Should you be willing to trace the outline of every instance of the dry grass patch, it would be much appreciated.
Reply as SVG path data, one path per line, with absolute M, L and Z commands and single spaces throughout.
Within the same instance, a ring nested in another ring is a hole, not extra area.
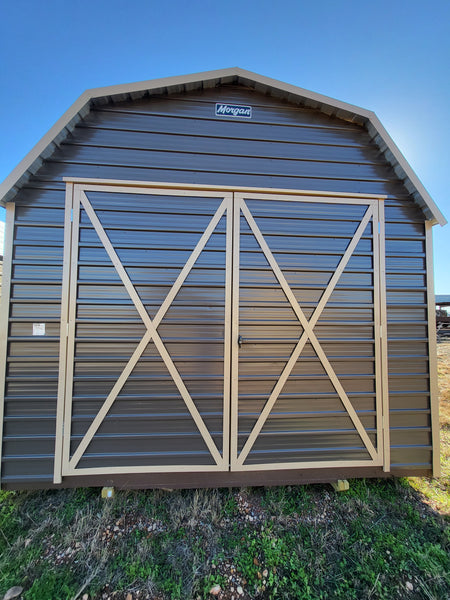
M 423 478 L 410 478 L 408 479 L 413 488 L 420 492 L 423 496 L 424 501 L 426 502 L 436 510 L 447 517 L 450 515 L 450 342 L 445 341 L 438 344 L 438 378 L 440 405 L 439 411 L 440 415 L 441 475 L 440 479 Z

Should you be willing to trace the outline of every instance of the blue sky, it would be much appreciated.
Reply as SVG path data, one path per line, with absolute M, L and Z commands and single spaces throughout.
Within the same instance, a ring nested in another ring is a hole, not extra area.
M 265 0 L 198 0 L 165 2 L 150 0 L 0 0 L 0 182 L 5 177 L 83 91 L 88 88 L 237 66 L 357 105 L 374 110 L 445 216 L 450 219 L 449 173 L 450 45 L 450 4 L 448 0 L 332 1 L 311 2 L 288 0 L 279 3 Z M 434 227 L 436 293 L 450 293 L 450 226 Z

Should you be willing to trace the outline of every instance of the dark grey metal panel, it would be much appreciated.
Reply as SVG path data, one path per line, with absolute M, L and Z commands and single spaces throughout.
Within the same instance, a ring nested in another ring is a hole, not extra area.
M 135 179 L 184 183 L 304 189 L 386 194 L 388 314 L 389 323 L 402 325 L 389 340 L 389 371 L 404 377 L 392 384 L 401 388 L 412 374 L 420 374 L 423 380 L 414 379 L 418 392 L 391 390 L 391 409 L 401 415 L 410 408 L 419 410 L 418 426 L 429 427 L 428 346 L 423 324 L 426 320 L 425 259 L 423 216 L 389 166 L 388 167 L 363 128 L 308 109 L 297 108 L 234 85 L 173 98 L 148 99 L 95 108 L 77 128 L 60 150 L 58 162 L 46 162 L 17 197 L 14 261 L 15 282 L 12 287 L 11 316 L 26 334 L 25 324 L 59 318 L 60 282 L 55 279 L 62 266 L 64 189 L 63 176 Z M 38 390 L 29 389 L 26 396 L 7 397 L 6 409 L 11 418 L 18 414 L 13 435 L 23 435 L 23 446 L 12 451 L 7 420 L 3 464 L 4 481 L 51 481 L 53 454 L 34 454 L 36 436 L 49 435 L 49 423 L 54 423 L 56 400 L 54 383 L 41 381 Z M 58 339 L 22 336 L 10 338 L 8 353 L 9 384 L 15 386 L 14 378 L 33 376 L 45 360 L 40 373 L 57 372 L 59 346 Z M 105 294 L 96 295 L 85 286 L 85 300 L 79 302 L 78 318 L 98 320 L 99 316 L 132 319 L 129 299 L 112 286 L 104 286 Z M 275 256 L 283 269 L 310 271 L 314 286 L 336 267 L 338 256 L 329 250 L 318 254 L 305 239 L 304 252 L 296 255 L 280 249 Z M 418 429 L 406 426 L 404 437 L 393 437 L 393 461 L 396 465 L 429 467 L 431 452 Z M 104 356 L 114 360 L 126 360 L 136 342 L 86 339 L 77 343 L 80 365 Z M 357 320 L 370 320 L 367 313 L 372 311 L 366 291 L 349 289 L 333 294 L 333 312 L 326 318 L 353 323 L 346 313 L 363 310 Z M 335 355 L 337 365 L 344 365 L 348 356 L 365 361 L 372 344 L 363 337 L 356 342 L 322 341 L 326 355 Z M 108 259 L 98 241 L 79 248 L 83 278 L 107 273 L 96 266 L 107 266 Z M 218 119 L 213 116 L 216 100 L 254 106 L 253 121 Z M 287 360 L 292 344 L 268 342 L 247 346 L 263 365 L 266 349 L 275 360 Z M 130 240 L 117 249 L 121 260 L 130 268 L 147 267 L 148 257 L 140 245 L 138 255 Z M 354 286 L 358 271 L 372 272 L 368 247 L 353 257 L 348 267 L 348 287 Z M 159 259 L 166 269 L 183 263 L 189 254 L 181 244 L 161 248 Z M 96 198 L 103 211 L 133 210 L 132 198 Z M 180 360 L 192 352 L 192 343 L 184 339 L 167 344 L 169 351 Z M 223 346 L 214 339 L 203 340 L 207 353 L 198 353 L 199 363 L 210 357 L 220 358 Z M 258 252 L 245 252 L 246 268 L 252 278 L 256 269 L 265 267 Z M 193 290 L 174 301 L 181 308 L 202 306 Z M 309 317 L 320 292 L 306 289 L 301 299 Z M 161 288 L 145 298 L 150 313 L 156 309 L 167 288 Z M 210 269 L 217 261 L 213 247 L 204 252 L 198 264 Z M 284 304 L 282 300 L 268 297 L 266 302 L 258 302 L 256 311 L 268 311 Z M 104 158 L 119 149 L 123 166 L 106 163 Z M 141 160 L 143 156 L 160 157 L 160 167 Z M 418 337 L 412 337 L 405 326 L 416 323 Z M 368 362 L 358 363 L 358 373 L 370 368 Z M 257 318 L 270 319 L 270 313 L 259 312 Z M 315 167 L 314 176 L 304 168 L 307 164 Z M 336 215 L 335 221 L 345 221 L 345 215 Z M 308 215 L 317 225 L 318 215 Z M 208 292 L 216 304 L 218 295 Z M 190 206 L 191 214 L 196 214 L 197 208 Z M 256 366 L 248 364 L 252 374 Z
M 200 160 L 189 164 L 185 169 L 153 168 L 150 162 L 147 166 L 123 166 L 101 165 L 73 162 L 48 162 L 40 172 L 42 180 L 53 186 L 64 177 L 75 177 L 115 179 L 135 181 L 164 181 L 175 183 L 217 185 L 245 187 L 281 188 L 305 190 L 317 190 L 354 193 L 363 193 L 385 195 L 395 195 L 403 192 L 403 186 L 395 180 L 367 178 L 358 179 L 358 172 L 355 172 L 355 179 L 348 179 L 348 172 L 340 177 L 336 175 L 324 173 L 313 177 L 300 170 L 289 175 L 275 172 L 254 174 L 240 172 L 232 173 L 220 167 L 222 157 L 218 157 L 218 166 L 216 170 L 203 169 Z M 256 170 L 256 166 L 251 169 Z
M 65 142 L 63 147 L 77 145 L 93 148 L 104 147 L 146 151 L 157 150 L 161 152 L 182 152 L 212 155 L 242 156 L 243 157 L 287 159 L 294 160 L 329 160 L 333 162 L 342 162 L 379 165 L 378 152 L 369 146 L 365 147 L 355 144 L 346 146 L 342 145 L 338 159 L 334 146 L 320 146 L 311 141 L 300 143 L 261 139 L 254 139 L 222 137 L 212 130 L 209 135 L 181 135 L 176 131 L 152 132 L 138 131 L 128 131 L 124 130 L 119 134 L 117 129 L 99 128 L 84 126 L 78 129 L 76 138 Z

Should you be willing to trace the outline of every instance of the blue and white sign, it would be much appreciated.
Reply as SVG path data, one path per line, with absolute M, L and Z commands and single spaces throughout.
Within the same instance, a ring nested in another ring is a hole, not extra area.
M 245 118 L 252 119 L 252 106 L 232 105 L 233 104 L 216 103 L 215 108 L 215 116 L 221 116 L 239 118 Z

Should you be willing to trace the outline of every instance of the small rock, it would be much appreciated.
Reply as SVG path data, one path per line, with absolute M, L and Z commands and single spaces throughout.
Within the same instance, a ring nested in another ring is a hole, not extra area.
M 406 587 L 408 590 L 409 591 L 413 591 L 414 589 L 414 587 L 412 583 L 408 581 L 406 583 Z
M 265 579 L 268 575 L 268 570 L 266 569 L 265 568 L 262 574 Z
M 26 539 L 24 542 L 24 545 L 26 549 L 30 544 L 31 542 L 31 539 Z
M 114 527 L 114 532 L 118 532 L 120 529 L 117 525 Z
M 238 591 L 236 592 L 240 595 L 243 595 L 244 593 L 243 588 L 240 586 L 238 586 L 236 591 Z
M 82 596 L 82 600 L 89 600 L 89 597 L 87 593 Z
M 12 600 L 12 599 L 17 597 L 22 593 L 23 589 L 23 588 L 18 586 L 14 586 L 7 591 L 3 599 L 4 600 Z
M 221 592 L 221 588 L 220 585 L 216 585 L 211 588 L 209 593 L 214 596 L 216 596 Z
M 128 593 L 126 597 L 126 600 L 133 600 L 132 594 L 130 593 Z

